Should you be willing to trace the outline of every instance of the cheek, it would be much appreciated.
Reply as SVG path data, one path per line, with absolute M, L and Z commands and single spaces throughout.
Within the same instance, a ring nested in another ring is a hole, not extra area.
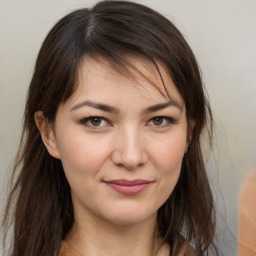
M 160 143 L 155 145 L 152 150 L 151 155 L 153 155 L 154 161 L 154 163 L 161 174 L 166 175 L 171 175 L 172 172 L 180 171 L 180 169 L 182 161 L 184 155 L 184 151 L 186 144 L 185 136 L 179 137 L 180 136 L 175 137 L 175 135 L 172 139 L 168 138 Z
M 186 144 L 186 136 L 173 136 L 173 137 L 162 141 L 162 143 L 157 144 L 154 149 L 152 153 L 154 156 L 154 162 L 155 168 L 158 174 L 157 174 L 159 179 L 158 190 L 162 192 L 159 194 L 159 202 L 164 203 L 170 195 L 175 187 L 179 178 L 181 169 L 182 162 L 184 155 L 184 151 Z
M 61 142 L 58 146 L 62 163 L 64 169 L 67 174 L 71 172 L 73 176 L 74 175 L 85 175 L 99 172 L 100 167 L 105 160 L 108 156 L 109 152 L 109 148 L 108 144 L 104 141 L 99 139 L 100 140 L 93 140 L 89 137 L 75 136 L 76 135 L 70 136 L 67 135 Z
M 62 143 L 58 146 L 60 146 L 60 151 L 61 159 L 64 171 L 69 184 L 71 188 L 73 195 L 82 200 L 81 195 L 86 195 L 90 194 L 90 197 L 93 198 L 92 191 L 96 190 L 95 189 L 95 180 L 100 180 L 100 172 L 101 168 L 108 157 L 109 150 L 105 143 L 101 140 L 92 141 L 89 139 L 82 139 L 80 135 L 78 139 L 73 136 L 73 140 L 62 140 Z

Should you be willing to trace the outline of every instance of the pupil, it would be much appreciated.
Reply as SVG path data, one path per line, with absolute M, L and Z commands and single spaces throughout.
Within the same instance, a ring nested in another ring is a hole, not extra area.
M 101 123 L 101 118 L 99 117 L 95 117 L 91 119 L 91 121 L 92 125 L 97 126 L 99 126 Z
M 163 122 L 163 118 L 161 117 L 156 117 L 155 119 L 154 117 L 153 123 L 156 125 L 161 125 Z

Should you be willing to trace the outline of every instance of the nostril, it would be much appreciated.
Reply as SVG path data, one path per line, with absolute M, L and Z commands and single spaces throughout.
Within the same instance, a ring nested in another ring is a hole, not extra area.
M 125 165 L 118 163 L 120 164 L 117 164 L 118 167 L 123 168 L 124 166 Z
M 145 153 L 141 152 L 135 155 L 133 154 L 127 154 L 127 151 L 126 153 L 121 151 L 115 151 L 112 156 L 112 160 L 115 165 L 120 168 L 124 168 L 128 170 L 133 170 L 139 167 L 143 167 L 145 164 L 147 160 Z

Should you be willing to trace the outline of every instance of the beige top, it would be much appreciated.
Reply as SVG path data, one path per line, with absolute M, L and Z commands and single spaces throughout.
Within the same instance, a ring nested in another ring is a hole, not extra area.
M 69 244 L 63 240 L 61 249 L 60 254 L 60 256 L 83 256 L 82 254 L 77 251 Z M 193 250 L 191 246 L 186 245 L 184 246 L 183 246 L 178 256 L 190 256 L 195 255 Z
M 61 249 L 60 254 L 60 256 L 84 256 L 78 252 L 66 242 L 64 241 L 63 240 Z
M 247 180 L 242 188 L 240 197 L 239 208 L 239 222 L 238 243 L 238 250 L 239 256 L 256 256 L 256 175 L 251 175 Z

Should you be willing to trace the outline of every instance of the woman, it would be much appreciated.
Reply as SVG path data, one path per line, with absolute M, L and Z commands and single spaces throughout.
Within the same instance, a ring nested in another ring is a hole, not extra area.
M 23 136 L 14 169 L 15 184 L 10 194 L 4 220 L 6 230 L 12 206 L 14 209 L 14 229 L 11 255 L 62 255 L 141 255 L 207 255 L 210 248 L 214 248 L 215 218 L 212 195 L 206 173 L 201 151 L 200 138 L 209 121 L 208 131 L 211 139 L 211 112 L 205 96 L 199 70 L 193 53 L 181 34 L 171 22 L 156 12 L 139 4 L 123 1 L 102 1 L 90 9 L 80 9 L 66 16 L 56 24 L 45 39 L 38 56 L 33 77 L 29 89 L 25 113 Z

